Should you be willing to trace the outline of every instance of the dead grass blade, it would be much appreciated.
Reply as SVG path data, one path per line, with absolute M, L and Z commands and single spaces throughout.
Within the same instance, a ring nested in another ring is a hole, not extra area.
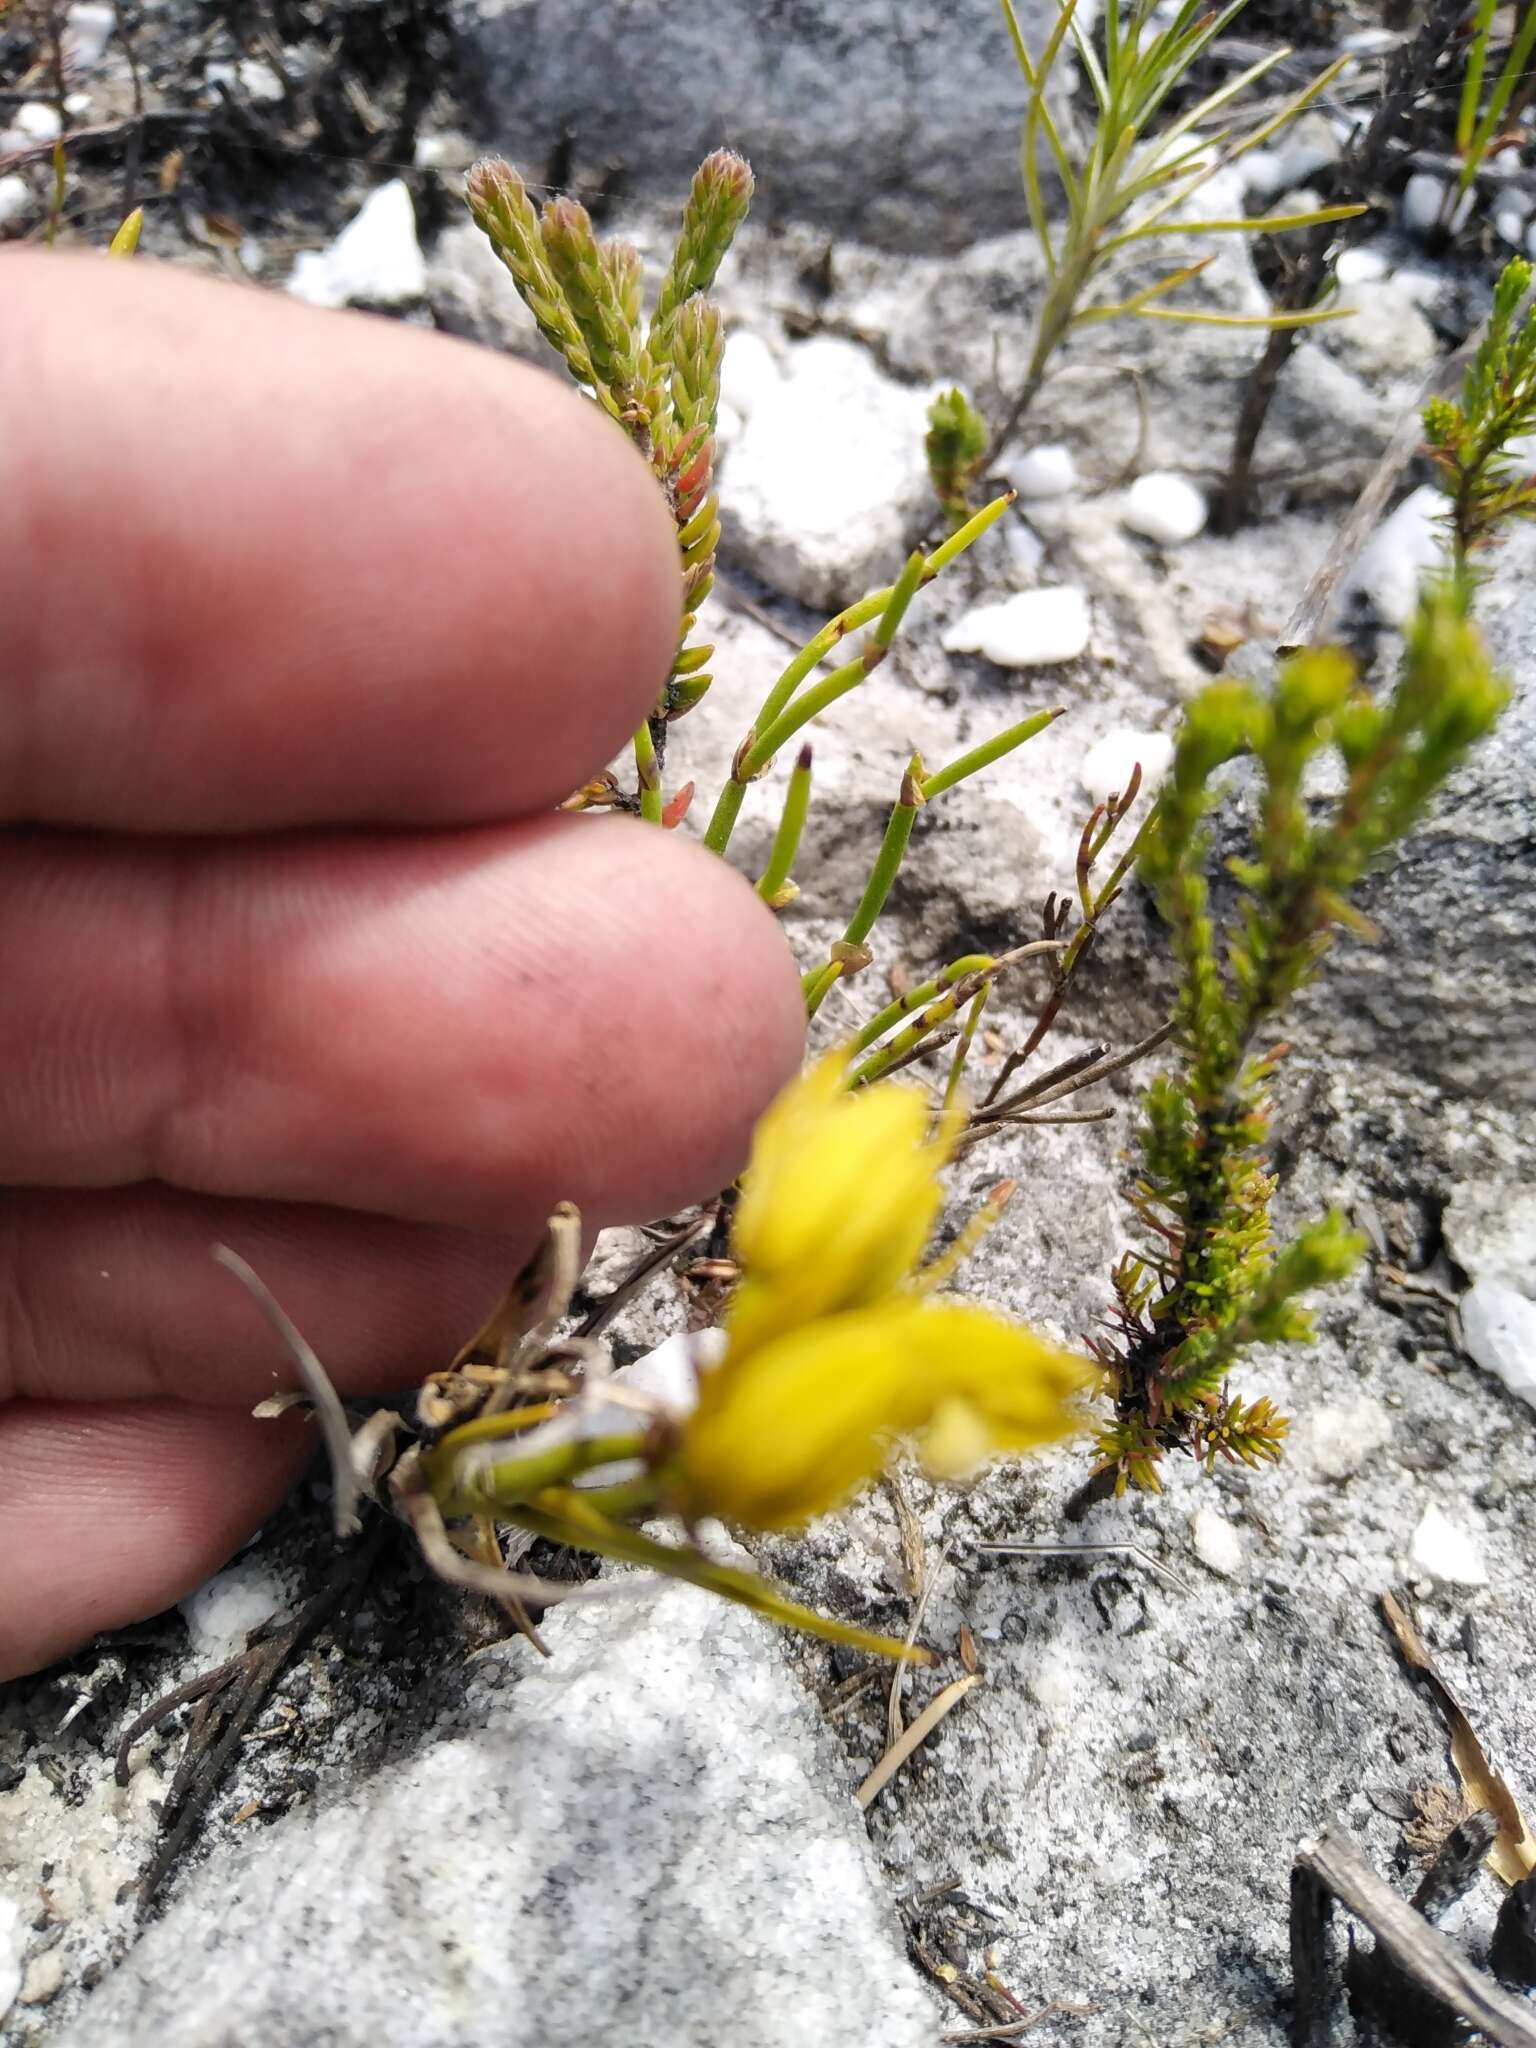
M 1536 1845 L 1506 1779 L 1492 1766 L 1460 1702 L 1438 1670 L 1404 1604 L 1390 1591 L 1381 1594 L 1381 1608 L 1409 1670 L 1424 1681 L 1448 1726 L 1452 1759 L 1470 1805 L 1493 1813 L 1499 1825 L 1487 1864 L 1506 1884 L 1515 1885 L 1536 1869 Z
M 342 1542 L 358 1531 L 360 1490 L 353 1463 L 351 1429 L 341 1402 L 319 1358 L 264 1283 L 246 1261 L 222 1243 L 214 1247 L 212 1257 L 243 1284 L 291 1356 L 318 1418 L 331 1469 L 335 1534 Z
M 968 1691 L 981 1682 L 981 1673 L 961 1677 L 943 1689 L 888 1749 L 854 1794 L 860 1807 L 866 1811 L 891 1779 Z

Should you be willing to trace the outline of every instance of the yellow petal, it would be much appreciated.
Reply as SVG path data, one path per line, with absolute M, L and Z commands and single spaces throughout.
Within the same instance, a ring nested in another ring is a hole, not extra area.
M 808 1321 L 875 1302 L 901 1285 L 917 1265 L 942 1199 L 937 1177 L 949 1139 L 929 1140 L 930 1110 L 921 1090 L 890 1083 L 849 1094 L 843 1086 L 847 1056 L 839 1051 L 821 1060 L 779 1097 L 759 1123 L 733 1229 L 733 1245 L 747 1278 L 728 1321 L 738 1353 Z
M 959 1476 L 996 1452 L 1024 1450 L 1060 1438 L 1083 1426 L 1070 1397 L 1091 1378 L 1087 1364 L 985 1310 L 901 1297 L 803 1326 L 746 1353 L 731 1350 L 702 1383 L 698 1408 L 684 1428 L 680 1460 L 685 1509 L 752 1527 L 785 1530 L 839 1505 L 882 1469 L 893 1437 L 917 1435 L 926 1465 L 939 1477 Z
M 840 1504 L 883 1468 L 890 1434 L 913 1428 L 925 1416 L 925 1393 L 908 1326 L 918 1306 L 900 1302 L 826 1319 L 793 1330 L 743 1358 L 731 1355 L 702 1380 L 699 1407 L 684 1426 L 680 1462 L 688 1508 L 750 1528 L 792 1528 Z

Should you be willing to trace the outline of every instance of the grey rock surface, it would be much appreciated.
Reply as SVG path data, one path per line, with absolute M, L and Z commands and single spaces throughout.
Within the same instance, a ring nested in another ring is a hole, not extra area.
M 1536 528 L 1517 529 L 1488 563 L 1489 577 L 1478 598 L 1478 614 L 1496 664 L 1514 685 L 1512 699 L 1496 729 L 1451 783 L 1391 868 L 1362 890 L 1359 901 L 1382 934 L 1376 945 L 1344 945 L 1331 983 L 1304 996 L 1302 1014 L 1321 1023 L 1325 1013 L 1339 1056 L 1393 1067 L 1431 1079 L 1451 1095 L 1524 1107 L 1536 1106 L 1536 1063 L 1516 1049 L 1536 1044 L 1536 813 L 1531 794 L 1536 755 L 1536 609 L 1531 596 L 1536 569 Z
M 814 1706 L 776 1653 L 767 1625 L 689 1588 L 641 1589 L 632 1582 L 610 1600 L 561 1610 L 547 1621 L 548 1665 L 520 1640 L 482 1652 L 469 1668 L 459 1716 L 430 1728 L 412 1755 L 202 1869 L 62 2040 L 73 2048 L 246 2048 L 253 2042 L 333 2048 L 533 2048 L 588 2035 L 650 2048 L 797 2048 L 805 2040 L 865 2039 L 904 2048 L 931 2041 L 936 2009 L 908 1970 L 890 1904 L 881 1896 L 845 1772 Z
M 805 341 L 790 357 L 789 374 L 763 391 L 721 465 L 721 491 L 728 493 L 732 516 L 724 545 L 727 561 L 742 556 L 771 587 L 811 607 L 833 612 L 891 578 L 931 518 L 932 498 L 923 453 L 927 392 L 898 385 L 880 373 L 865 350 L 846 340 L 824 337 Z
M 1025 217 L 1016 165 L 1024 91 L 995 0 L 952 0 L 940 10 L 869 0 L 600 0 L 574 11 L 565 0 L 458 0 L 456 57 L 463 90 L 488 144 L 543 175 L 541 167 L 567 138 L 580 163 L 621 166 L 628 188 L 645 197 L 680 195 L 702 155 L 724 142 L 749 156 L 773 217 L 810 217 L 828 229 L 908 248 L 958 245 Z M 1018 13 L 1037 50 L 1053 12 L 1039 0 L 1025 0 Z

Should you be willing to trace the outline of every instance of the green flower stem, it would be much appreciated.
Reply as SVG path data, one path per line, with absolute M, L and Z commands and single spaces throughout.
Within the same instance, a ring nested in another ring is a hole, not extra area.
M 1536 11 L 1527 6 L 1522 14 L 1518 9 L 1519 25 L 1483 114 L 1473 127 L 1469 117 L 1475 112 L 1495 10 L 1490 0 L 1483 0 L 1475 27 L 1458 119 L 1458 149 L 1465 159 L 1456 188 L 1458 196 L 1470 186 L 1496 132 L 1517 81 L 1527 77 L 1536 42 Z
M 808 742 L 802 748 L 790 775 L 783 808 L 766 867 L 756 886 L 758 894 L 772 907 L 787 886 L 798 850 L 809 806 L 812 782 L 812 748 Z
M 1362 204 L 1340 204 L 1297 214 L 1223 219 L 1211 218 L 1188 222 L 1158 220 L 1145 222 L 1112 238 L 1103 245 L 1104 253 L 1109 254 L 1140 241 L 1168 235 L 1203 235 L 1219 233 L 1269 234 L 1321 225 L 1358 217 L 1369 210 Z
M 849 1088 L 868 1085 L 895 1067 L 905 1063 L 915 1051 L 952 1019 L 973 992 L 968 984 L 944 993 L 882 1045 L 878 1047 L 849 1072 Z
M 766 768 L 778 750 L 802 727 L 865 680 L 887 651 L 871 642 L 865 650 L 814 685 L 793 701 L 770 727 L 755 739 L 742 758 L 743 780 L 751 780 Z
M 660 825 L 663 814 L 663 799 L 659 761 L 648 723 L 643 722 L 636 730 L 633 742 L 639 789 L 640 815 L 648 822 Z
M 725 853 L 740 812 L 746 786 L 799 727 L 862 680 L 885 655 L 890 643 L 872 635 L 872 647 L 827 678 L 795 706 L 790 703 L 801 684 L 850 631 L 878 619 L 893 635 L 917 588 L 934 579 L 997 521 L 1014 501 L 1010 491 L 982 509 L 923 560 L 915 579 L 911 560 L 896 583 L 874 592 L 839 613 L 814 636 L 780 675 L 762 706 L 754 725 L 739 749 L 730 777 L 721 792 L 703 840 L 708 849 Z M 911 578 L 913 587 L 902 596 L 903 587 Z M 809 711 L 800 707 L 815 698 Z
M 884 652 L 888 652 L 908 608 L 924 578 L 927 566 L 926 559 L 921 550 L 916 550 L 909 558 L 896 582 L 891 587 L 889 598 L 871 637 L 874 644 Z
M 854 1053 L 864 1051 L 879 1034 L 872 1028 L 878 1024 L 883 1032 L 906 1016 L 912 1020 L 885 1044 L 879 1045 L 850 1071 L 849 1087 L 862 1086 L 910 1059 L 917 1049 L 983 990 L 991 987 L 1001 973 L 1025 957 L 1061 951 L 1061 941 L 1043 940 L 1028 943 L 999 956 L 972 955 L 952 964 L 942 974 L 883 1011 L 854 1041 Z M 928 1006 L 914 1017 L 912 1011 L 925 1002 Z
M 924 799 L 930 801 L 1025 743 L 1064 715 L 1065 707 L 1054 707 L 1019 723 L 961 756 L 952 763 L 924 779 L 922 786 Z
M 746 794 L 746 781 L 732 776 L 723 786 L 702 843 L 711 851 L 723 855 L 727 848 Z
M 422 1453 L 421 1470 L 442 1514 L 449 1519 L 480 1513 L 508 1513 L 519 1509 L 529 1498 L 556 1486 L 567 1484 L 586 1470 L 643 1457 L 646 1438 L 638 1431 L 510 1452 L 503 1458 L 479 1447 L 484 1439 L 465 1440 L 462 1431 L 452 1431 L 434 1448 Z
M 783 1626 L 794 1627 L 825 1640 L 891 1658 L 907 1657 L 930 1663 L 930 1652 L 832 1620 L 792 1601 L 759 1576 L 716 1564 L 697 1551 L 664 1544 L 602 1516 L 578 1496 L 551 1492 L 537 1505 L 519 1505 L 510 1518 L 523 1528 L 550 1541 L 627 1562 L 703 1588 L 740 1604 Z

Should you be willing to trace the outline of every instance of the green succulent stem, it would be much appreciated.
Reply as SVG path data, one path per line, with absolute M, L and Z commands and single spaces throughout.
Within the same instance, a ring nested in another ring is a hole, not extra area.
M 892 1029 L 929 1003 L 942 992 L 971 977 L 988 974 L 996 970 L 1000 963 L 996 957 L 988 954 L 970 954 L 951 963 L 937 975 L 893 1000 L 855 1034 L 851 1042 L 852 1052 L 856 1055 L 866 1050 Z
M 788 781 L 784 804 L 764 872 L 756 886 L 758 895 L 775 908 L 779 905 L 787 888 L 808 813 L 812 786 L 812 748 L 808 742 L 801 749 Z
M 909 1647 L 893 1639 L 835 1621 L 793 1601 L 766 1580 L 754 1574 L 714 1563 L 699 1551 L 662 1543 L 600 1513 L 580 1496 L 555 1490 L 533 1503 L 520 1503 L 507 1514 L 517 1525 L 551 1542 L 585 1550 L 703 1588 L 783 1626 L 795 1628 L 824 1640 L 890 1658 L 912 1655 Z M 926 1661 L 929 1653 L 919 1650 L 919 1661 Z
M 924 773 L 920 756 L 913 754 L 861 900 L 842 934 L 841 947 L 849 950 L 841 961 L 835 955 L 806 987 L 807 1013 L 813 1016 L 830 990 L 855 961 L 855 949 L 863 948 L 887 901 L 905 856 L 918 812 L 928 802 L 1027 742 L 1064 714 L 1060 706 L 1025 719 L 928 777 Z
M 748 782 L 760 775 L 795 732 L 864 680 L 886 656 L 915 595 L 979 539 L 1015 501 L 1010 491 L 984 507 L 929 554 L 911 556 L 896 582 L 861 599 L 830 619 L 781 672 L 741 745 L 706 830 L 704 844 L 716 853 L 725 854 L 740 813 Z M 872 621 L 879 621 L 861 653 L 797 697 L 803 682 L 850 632 Z

